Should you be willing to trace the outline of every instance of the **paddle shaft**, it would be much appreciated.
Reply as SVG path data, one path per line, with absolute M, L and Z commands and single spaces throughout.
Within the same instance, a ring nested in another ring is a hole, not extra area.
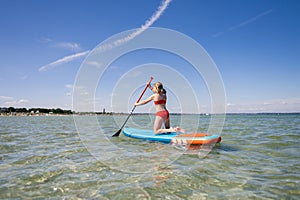
M 121 127 L 119 131 L 115 133 L 112 137 L 116 137 L 120 135 L 121 131 L 125 125 L 132 114 L 136 107 L 134 104 L 134 107 L 132 109 L 130 113 Z M 138 103 L 141 99 L 147 89 L 148 85 L 149 84 L 147 84 L 141 94 L 136 102 Z M 150 77 L 149 83 L 150 82 L 151 82 L 153 78 L 154 77 Z

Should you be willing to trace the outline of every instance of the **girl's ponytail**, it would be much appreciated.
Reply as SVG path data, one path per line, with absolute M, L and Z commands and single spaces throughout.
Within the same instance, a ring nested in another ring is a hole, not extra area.
M 158 93 L 161 93 L 166 94 L 166 91 L 163 87 L 162 83 L 160 82 L 156 82 L 155 85 Z

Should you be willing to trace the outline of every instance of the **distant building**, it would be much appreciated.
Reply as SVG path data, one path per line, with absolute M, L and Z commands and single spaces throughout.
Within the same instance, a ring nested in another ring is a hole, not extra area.
M 103 108 L 103 114 L 107 113 L 105 112 L 105 108 Z
M 0 112 L 8 112 L 8 108 L 2 107 L 4 108 L 0 108 Z

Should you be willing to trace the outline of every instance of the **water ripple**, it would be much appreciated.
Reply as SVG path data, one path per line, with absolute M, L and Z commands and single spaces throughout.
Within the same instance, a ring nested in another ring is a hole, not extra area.
M 300 195 L 300 156 L 299 152 L 300 128 L 300 115 L 240 115 L 227 115 L 222 136 L 223 140 L 205 157 L 199 156 L 197 150 L 191 151 L 164 144 L 137 140 L 121 136 L 117 138 L 110 137 L 118 128 L 112 116 L 98 116 L 98 124 L 89 124 L 93 128 L 100 126 L 111 143 L 118 146 L 125 156 L 115 160 L 115 166 L 132 165 L 131 172 L 120 172 L 94 158 L 86 148 L 77 132 L 72 116 L 55 117 L 51 116 L 29 117 L 0 117 L 0 151 L 0 199 L 42 199 L 46 198 L 85 199 L 297 199 Z M 130 125 L 140 123 L 151 128 L 149 122 L 152 116 L 143 116 L 136 115 Z M 207 130 L 210 117 L 202 116 L 199 122 L 201 132 Z M 111 153 L 112 148 L 108 146 L 102 146 L 99 156 Z M 198 119 L 199 115 L 189 115 L 184 117 L 187 124 Z M 162 164 L 161 160 L 177 154 L 181 155 L 166 164 Z M 171 116 L 173 122 L 183 120 L 178 116 Z M 101 141 L 95 140 L 91 144 L 100 146 Z M 125 117 L 120 115 L 117 120 L 123 121 Z M 147 171 L 147 167 L 153 167 L 154 170 Z M 131 173 L 136 171 L 145 171 L 145 173 Z M 121 152 L 112 152 L 116 154 Z

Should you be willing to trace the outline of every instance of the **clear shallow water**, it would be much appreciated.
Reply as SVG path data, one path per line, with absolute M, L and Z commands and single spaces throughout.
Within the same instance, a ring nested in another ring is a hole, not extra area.
M 65 198 L 69 199 L 86 198 L 113 199 L 279 199 L 300 199 L 300 115 L 292 114 L 275 114 L 245 115 L 227 115 L 222 134 L 222 142 L 213 148 L 211 152 L 205 157 L 194 151 L 187 151 L 170 145 L 137 140 L 121 136 L 117 138 L 109 137 L 119 129 L 119 124 L 125 121 L 126 116 L 96 116 L 98 124 L 93 123 L 88 116 L 81 116 L 82 124 L 74 123 L 73 116 L 7 117 L 0 117 L 0 199 L 19 198 Z M 172 124 L 179 124 L 190 131 L 196 127 L 198 131 L 205 131 L 209 128 L 210 116 L 185 115 L 187 116 L 171 116 Z M 129 127 L 138 125 L 148 128 L 152 128 L 153 116 L 143 115 L 134 115 L 128 123 Z

